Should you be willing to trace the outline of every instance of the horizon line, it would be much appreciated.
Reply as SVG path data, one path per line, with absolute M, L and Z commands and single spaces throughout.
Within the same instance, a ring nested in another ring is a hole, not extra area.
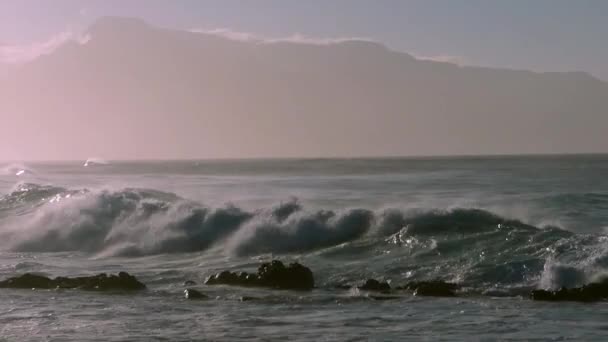
M 563 153 L 557 152 L 555 153 L 517 153 L 473 154 L 440 154 L 418 155 L 402 155 L 368 156 L 364 155 L 356 156 L 294 156 L 288 157 L 284 156 L 264 157 L 259 156 L 249 157 L 211 157 L 207 158 L 203 157 L 183 158 L 145 158 L 127 159 L 123 158 L 111 159 L 103 159 L 104 161 L 121 163 L 128 162 L 176 162 L 199 161 L 216 161 L 218 162 L 225 161 L 297 161 L 338 160 L 390 160 L 409 159 L 413 160 L 418 159 L 460 159 L 483 158 L 492 158 L 543 157 L 575 157 L 608 156 L 608 152 L 567 152 Z M 84 158 L 82 159 L 52 159 L 46 160 L 42 159 L 24 160 L 0 160 L 1 163 L 81 163 L 91 158 Z

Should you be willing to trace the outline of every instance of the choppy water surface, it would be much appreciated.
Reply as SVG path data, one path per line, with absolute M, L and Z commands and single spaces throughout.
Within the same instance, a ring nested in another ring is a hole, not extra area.
M 0 340 L 31 341 L 235 340 L 255 337 L 267 340 L 518 340 L 604 340 L 608 332 L 606 303 L 540 303 L 526 299 L 530 289 L 579 286 L 603 278 L 608 266 L 608 156 L 547 156 L 543 157 L 485 157 L 402 159 L 107 162 L 98 159 L 71 163 L 13 163 L 0 166 L 0 279 L 32 271 L 54 277 L 129 271 L 149 286 L 147 291 L 135 294 L 108 294 L 80 291 L 0 290 Z M 222 269 L 254 271 L 260 262 L 275 258 L 299 261 L 314 270 L 317 288 L 309 293 L 201 285 L 205 277 Z M 336 289 L 336 284 L 355 284 L 373 277 L 397 285 L 414 280 L 438 279 L 459 283 L 464 288 L 459 298 L 424 298 L 403 294 L 398 299 L 378 301 L 361 291 Z M 183 298 L 184 280 L 194 280 L 212 300 L 190 301 Z M 240 301 L 241 296 L 257 297 L 255 301 Z

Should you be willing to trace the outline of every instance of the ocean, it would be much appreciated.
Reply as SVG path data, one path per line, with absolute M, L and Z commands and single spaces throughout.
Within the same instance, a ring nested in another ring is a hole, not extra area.
M 608 336 L 608 303 L 544 302 L 529 299 L 531 290 L 581 286 L 604 278 L 608 265 L 608 155 L 554 156 L 447 157 L 421 158 L 144 161 L 106 161 L 94 158 L 86 162 L 11 163 L 0 166 L 0 280 L 30 272 L 52 277 L 127 272 L 137 277 L 148 289 L 129 294 L 79 290 L 0 289 L 0 341 L 231 341 L 240 340 L 289 341 L 386 341 L 605 340 Z M 220 271 L 255 271 L 260 263 L 272 260 L 296 261 L 312 269 L 316 287 L 311 291 L 293 291 L 246 287 L 204 285 L 205 278 Z M 403 291 L 384 298 L 356 287 L 371 278 L 389 282 L 392 288 L 411 281 L 436 280 L 457 283 L 460 287 L 456 297 L 424 297 Z M 184 298 L 185 281 L 197 282 L 187 286 L 208 295 L 208 300 L 191 300 Z

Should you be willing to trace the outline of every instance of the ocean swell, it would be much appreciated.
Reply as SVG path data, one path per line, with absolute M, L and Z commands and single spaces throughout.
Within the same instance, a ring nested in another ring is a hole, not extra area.
M 382 209 L 309 210 L 294 199 L 271 207 L 250 211 L 229 204 L 215 209 L 170 193 L 148 189 L 92 190 L 79 189 L 75 190 L 32 184 L 20 184 L 10 193 L 0 199 L 0 248 L 5 251 L 24 252 L 81 252 L 100 257 L 122 256 L 131 257 L 170 253 L 203 252 L 217 246 L 219 252 L 238 257 L 266 254 L 313 253 L 324 258 L 346 257 L 362 260 L 383 255 L 386 272 L 408 277 L 420 274 L 462 282 L 478 284 L 534 282 L 545 288 L 577 285 L 588 281 L 602 272 L 608 262 L 605 236 L 576 234 L 556 227 L 536 227 L 514 219 L 505 218 L 482 209 L 418 209 L 412 210 Z

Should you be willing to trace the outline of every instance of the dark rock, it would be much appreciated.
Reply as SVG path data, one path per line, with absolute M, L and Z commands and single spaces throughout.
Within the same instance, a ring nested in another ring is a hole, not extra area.
M 259 298 L 250 296 L 242 296 L 238 299 L 243 302 L 248 301 L 252 301 L 259 300 Z
M 242 284 L 240 285 L 245 285 L 239 278 L 238 274 L 228 271 L 223 271 L 219 273 L 211 276 L 205 281 L 205 284 L 210 285 L 218 284 L 237 285 Z
M 191 299 L 189 300 L 198 299 L 208 299 L 208 296 L 207 296 L 199 291 L 198 291 L 194 289 L 187 289 L 185 290 L 184 291 L 184 295 L 186 299 Z
M 587 284 L 581 287 L 573 288 L 562 288 L 556 291 L 542 290 L 533 290 L 530 294 L 531 299 L 543 301 L 571 301 L 590 302 L 604 300 L 608 300 L 608 279 L 607 279 L 600 282 Z
M 258 282 L 259 282 L 259 278 L 257 274 L 247 274 L 246 279 L 247 282 L 254 283 L 254 284 Z
M 276 260 L 269 263 L 263 263 L 258 269 L 259 282 L 265 286 L 284 289 L 293 289 L 308 290 L 314 288 L 314 279 L 312 271 L 308 268 L 298 263 L 292 263 L 286 268 L 282 262 Z
M 460 287 L 456 284 L 446 282 L 438 280 L 432 280 L 434 281 L 429 281 L 411 282 L 402 287 L 400 287 L 397 289 L 413 291 L 414 296 L 430 296 L 447 297 L 451 297 L 456 296 L 455 291 Z
M 125 272 L 121 272 L 117 275 L 107 275 L 104 273 L 92 276 L 74 277 L 75 278 L 63 277 L 59 277 L 52 279 L 44 276 L 26 273 L 20 276 L 9 278 L 0 282 L 0 288 L 27 288 L 50 289 L 58 288 L 61 289 L 77 289 L 102 291 L 119 290 L 139 290 L 147 288 L 144 284 L 140 282 L 133 276 Z
M 298 263 L 293 263 L 286 267 L 281 261 L 275 260 L 274 261 L 260 265 L 256 274 L 244 272 L 235 273 L 228 271 L 224 271 L 206 278 L 205 284 L 210 285 L 218 285 L 216 284 L 243 286 L 264 287 L 282 289 L 305 290 L 311 290 L 314 286 L 314 279 L 312 271 L 308 268 Z
M 402 298 L 402 297 L 397 296 L 392 296 L 374 295 L 368 297 L 374 300 L 380 301 L 389 300 L 394 300 Z
M 390 285 L 385 281 L 381 282 L 377 280 L 373 279 L 368 279 L 365 284 L 357 288 L 360 290 L 370 291 L 385 292 L 389 292 L 391 289 Z
M 194 281 L 190 280 L 186 280 L 183 285 L 186 286 L 192 286 L 198 284 Z
M 20 276 L 6 279 L 6 280 L 0 282 L 0 287 L 5 288 L 33 288 L 48 289 L 57 287 L 53 285 L 53 280 L 47 277 L 39 275 L 27 273 Z

